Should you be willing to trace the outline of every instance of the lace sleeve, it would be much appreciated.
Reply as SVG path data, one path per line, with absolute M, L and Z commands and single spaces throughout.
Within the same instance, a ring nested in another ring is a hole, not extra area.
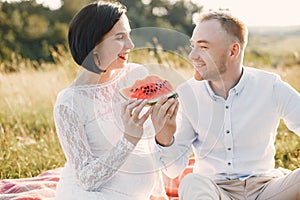
M 67 160 L 70 163 L 71 167 L 75 169 L 77 178 L 78 178 L 79 182 L 85 190 L 95 191 L 97 190 L 110 179 L 111 179 L 125 161 L 129 154 L 134 149 L 134 145 L 122 137 L 114 147 L 99 157 L 94 156 L 90 149 L 84 129 L 84 125 L 82 121 L 76 113 L 68 106 L 60 105 L 55 107 L 54 112 L 54 118 L 58 136 Z

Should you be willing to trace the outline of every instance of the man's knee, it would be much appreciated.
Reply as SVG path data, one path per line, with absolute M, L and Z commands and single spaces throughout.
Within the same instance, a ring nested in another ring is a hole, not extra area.
M 193 173 L 189 173 L 191 174 L 188 174 L 181 180 L 180 185 L 185 186 L 183 185 L 187 185 L 191 186 L 194 185 L 198 187 L 199 186 L 203 186 L 201 185 L 207 186 L 209 184 L 213 184 L 212 180 L 206 177 L 202 176 L 198 174 Z
M 216 186 L 212 180 L 206 177 L 196 174 L 192 173 L 187 175 L 181 180 L 179 187 L 179 193 L 180 199 L 189 199 L 193 196 L 193 199 L 199 199 L 199 197 L 212 197 L 206 199 L 214 199 L 213 195 L 214 196 L 218 197 L 217 192 Z

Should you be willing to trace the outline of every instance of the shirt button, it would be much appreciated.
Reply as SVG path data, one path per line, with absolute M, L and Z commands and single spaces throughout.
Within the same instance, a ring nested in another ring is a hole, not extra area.
M 230 147 L 226 149 L 230 151 L 232 149 Z
M 225 132 L 228 134 L 231 132 L 228 130 Z
M 228 162 L 227 165 L 230 166 L 231 166 L 231 162 Z
M 228 107 L 230 106 L 225 106 L 226 109 L 230 108 Z

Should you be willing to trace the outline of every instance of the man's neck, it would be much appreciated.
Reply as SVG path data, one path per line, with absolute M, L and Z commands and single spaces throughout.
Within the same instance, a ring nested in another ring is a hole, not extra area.
M 217 80 L 209 81 L 209 83 L 211 87 L 215 94 L 226 99 L 228 98 L 229 93 L 230 89 L 234 87 L 239 81 L 242 75 L 242 66 L 233 72 L 228 72 L 222 75 L 221 75 L 220 79 Z

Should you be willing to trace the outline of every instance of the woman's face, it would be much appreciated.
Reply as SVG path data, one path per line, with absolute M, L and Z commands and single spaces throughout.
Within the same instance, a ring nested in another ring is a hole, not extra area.
M 131 30 L 127 16 L 123 14 L 120 19 L 113 27 L 103 38 L 99 44 L 95 46 L 93 54 L 94 56 L 94 60 L 98 68 L 105 70 L 110 66 L 116 64 L 121 66 L 128 61 L 128 55 L 130 51 L 134 46 L 131 39 L 129 34 Z

